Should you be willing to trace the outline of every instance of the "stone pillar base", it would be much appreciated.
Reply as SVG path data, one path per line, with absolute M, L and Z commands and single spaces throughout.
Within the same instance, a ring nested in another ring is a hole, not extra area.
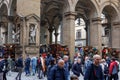
M 23 50 L 22 46 L 18 46 L 16 49 L 15 54 L 16 52 L 15 57 L 16 58 L 18 58 L 19 55 L 22 54 L 24 60 L 25 59 L 27 54 L 28 55 L 31 57 L 35 56 L 36 57 L 40 56 L 39 55 L 39 46 L 25 46 L 25 50 L 24 48 L 25 51 L 23 51 Z M 22 52 L 26 52 L 24 53 Z

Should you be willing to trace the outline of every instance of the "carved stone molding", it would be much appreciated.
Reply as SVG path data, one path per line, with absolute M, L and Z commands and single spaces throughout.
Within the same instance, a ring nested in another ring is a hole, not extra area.
M 119 25 L 120 25 L 120 22 L 113 22 L 113 24 L 114 26 Z
M 75 12 L 70 12 L 72 11 L 64 13 L 64 17 L 66 17 L 68 21 L 68 19 L 73 19 L 74 20 L 76 15 L 78 14 Z
M 99 17 L 95 17 L 97 18 L 92 18 L 92 22 L 101 21 L 103 20 Z
M 78 14 L 75 12 L 70 12 L 72 11 L 64 13 L 65 17 L 68 16 L 72 16 L 70 15 L 75 16 Z

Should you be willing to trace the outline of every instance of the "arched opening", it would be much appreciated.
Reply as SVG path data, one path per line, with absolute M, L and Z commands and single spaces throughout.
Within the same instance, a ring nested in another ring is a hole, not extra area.
M 77 4 L 76 5 L 75 9 L 77 13 L 76 20 L 78 17 L 78 20 L 80 18 L 84 20 L 83 23 L 85 24 L 84 29 L 85 31 L 81 34 L 86 34 L 86 37 L 85 35 L 86 39 L 85 38 L 86 42 L 85 41 L 86 45 L 84 46 L 90 46 L 90 19 L 96 17 L 97 15 L 97 11 L 94 4 L 90 1 L 84 0 L 79 0 Z M 79 20 L 79 21 L 80 21 L 81 20 Z
M 85 31 L 86 27 L 85 22 L 83 19 L 84 18 L 77 18 L 75 21 L 75 46 L 82 46 L 80 47 L 85 46 L 86 46 L 86 29 Z
M 115 27 L 119 26 L 118 21 L 119 21 L 119 17 L 115 8 L 111 5 L 107 5 L 103 8 L 101 16 L 102 20 L 102 48 L 103 46 L 102 57 L 105 58 L 107 56 L 113 56 L 117 58 L 119 56 L 115 53 L 118 53 L 115 51 L 119 48 L 120 44 L 119 40 L 120 41 L 119 35 L 120 37 L 119 32 L 119 30 Z
M 8 13 L 7 6 L 4 4 L 3 4 L 0 9 L 0 45 L 6 44 L 7 43 L 8 35 L 7 37 L 8 33 L 7 31 L 8 25 L 7 15 Z
M 9 13 L 8 18 L 9 16 L 9 29 L 11 30 L 10 33 L 12 36 L 11 43 L 15 43 L 16 41 L 16 32 L 15 34 L 16 30 L 15 23 L 14 24 L 14 19 L 16 15 L 16 10 L 17 6 L 16 8 L 17 2 L 17 0 L 12 0 Z
M 102 47 L 110 47 L 111 43 L 110 45 L 110 40 L 111 34 L 110 36 L 111 32 L 111 27 L 109 22 L 108 21 L 107 17 L 102 13 L 101 15 L 102 21 Z
M 78 22 L 85 25 L 81 26 L 83 30 L 81 33 L 81 35 L 82 33 L 84 37 L 83 44 L 85 45 L 79 45 L 81 43 L 79 42 L 83 40 L 81 39 L 77 40 L 78 43 L 76 43 L 80 46 L 76 46 L 75 49 L 75 51 L 78 53 L 79 50 L 80 55 L 84 57 L 87 56 L 91 57 L 91 59 L 93 55 L 98 53 L 98 44 L 94 44 L 96 43 L 94 41 L 98 42 L 98 41 L 94 35 L 98 36 L 98 33 L 96 33 L 98 28 L 97 29 L 98 25 L 93 23 L 99 22 L 98 21 L 98 12 L 97 8 L 96 3 L 91 2 L 93 1 L 87 0 L 78 0 L 78 3 L 76 5 L 75 10 L 77 13 L 76 19 L 79 19 L 77 20 L 81 22 Z M 95 18 L 95 22 L 94 20 Z M 78 30 L 79 32 L 79 29 Z
M 56 42 L 58 42 L 54 40 L 59 40 L 54 38 L 57 37 L 62 34 L 58 34 L 58 30 L 59 31 L 61 32 L 59 27 L 61 27 L 62 18 L 62 14 L 64 13 L 62 13 L 64 9 L 63 7 L 65 7 L 65 3 L 62 3 L 65 1 L 54 1 L 50 0 L 52 1 L 42 1 L 41 4 L 42 4 L 41 11 L 41 37 L 40 35 L 41 39 L 41 42 L 39 43 L 43 44 L 46 43 L 51 44 Z M 44 42 L 44 41 L 48 41 L 49 42 Z
M 103 10 L 101 15 L 102 21 L 102 34 L 103 32 L 102 37 L 103 38 L 102 41 L 103 39 L 102 46 L 105 47 L 112 47 L 112 29 L 114 21 L 116 21 L 117 13 L 113 7 L 109 5 L 107 6 L 105 6 Z M 111 11 L 112 11 L 112 12 L 111 13 Z
M 40 32 L 41 36 L 40 34 L 40 40 L 41 38 L 40 43 L 43 45 L 48 45 L 48 48 L 50 48 L 49 51 L 50 49 L 50 53 L 55 54 L 53 55 L 57 57 L 57 53 L 59 55 L 61 55 L 62 52 L 62 54 L 64 53 L 59 50 L 62 50 L 61 46 L 62 48 L 61 44 L 58 43 L 61 43 L 61 38 L 60 36 L 62 35 L 62 31 L 61 29 L 62 25 L 62 21 L 63 13 L 66 7 L 66 3 L 67 5 L 66 1 L 68 0 L 58 0 L 60 1 L 54 0 L 49 0 L 51 1 L 45 0 L 47 1 L 43 0 L 42 0 L 41 5 L 42 5 L 41 8 L 41 23 Z M 45 46 L 41 46 L 40 49 L 47 47 Z
M 16 10 L 17 6 L 16 8 L 17 4 L 17 0 L 12 0 L 11 6 L 10 7 L 10 11 L 9 15 L 14 16 L 16 15 Z

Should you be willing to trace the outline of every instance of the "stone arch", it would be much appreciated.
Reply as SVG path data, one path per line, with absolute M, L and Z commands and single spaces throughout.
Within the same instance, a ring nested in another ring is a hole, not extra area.
M 9 2 L 6 0 L 2 1 L 0 3 L 0 9 L 3 5 L 6 6 L 8 12 L 8 8 Z M 7 14 L 8 14 L 8 13 L 7 12 Z
M 11 0 L 9 8 L 9 13 L 7 14 L 12 16 L 15 15 L 16 9 L 17 0 Z
M 52 42 L 51 37 L 52 34 L 51 33 L 56 29 L 58 29 L 60 23 L 61 23 L 64 11 L 68 9 L 69 10 L 68 6 L 69 6 L 68 0 L 58 0 L 60 1 L 56 0 L 48 0 L 50 1 L 46 0 L 47 1 L 44 0 L 42 1 L 41 2 L 41 6 L 42 4 L 41 9 L 42 7 L 41 12 L 41 16 L 42 14 L 41 19 L 41 27 L 42 25 L 41 29 L 41 34 L 42 32 L 43 31 L 44 31 L 44 35 L 46 35 L 45 32 L 46 32 L 48 36 L 49 34 L 48 38 L 49 36 L 49 40 L 46 41 L 51 41 L 48 43 L 51 43 Z M 42 30 L 43 28 L 46 30 Z M 47 33 L 48 31 L 50 33 Z
M 63 3 L 65 1 L 64 6 L 63 10 L 64 8 L 63 12 L 66 11 L 70 11 L 70 5 L 68 1 L 69 0 L 64 0 Z
M 120 23 L 118 22 L 120 21 L 119 10 L 117 8 L 117 4 L 116 6 L 114 2 L 108 2 L 108 1 L 104 3 L 100 6 L 102 6 L 100 12 L 101 15 L 103 13 L 106 17 L 108 21 L 107 24 L 108 24 L 107 27 L 109 30 L 109 34 L 110 32 L 108 39 L 109 37 L 109 44 L 110 42 L 109 47 L 118 48 L 120 47 L 120 41 L 119 43 L 120 39 L 119 35 L 120 37 L 119 32 L 120 28 L 119 27 Z
M 2 39 L 1 42 L 3 44 L 7 43 L 7 34 L 5 33 L 7 33 L 8 19 L 7 20 L 8 13 L 8 9 L 6 4 L 4 2 L 0 7 L 0 27 L 1 31 L 0 34 L 1 34 L 0 38 Z
M 92 0 L 91 1 L 83 0 L 85 1 L 81 0 L 78 0 L 78 1 L 75 7 L 75 11 L 77 11 L 77 7 L 81 7 L 79 9 L 81 8 L 82 9 L 85 11 L 87 11 L 82 14 L 84 14 L 87 12 L 87 14 L 86 14 L 88 18 L 89 17 L 90 19 L 90 17 L 94 18 L 92 17 L 97 17 L 99 12 L 99 10 L 96 2 Z
M 45 1 L 41 2 L 45 4 L 44 7 L 45 10 L 46 8 L 46 12 L 47 12 L 54 9 L 61 9 L 62 12 L 64 12 L 64 10 L 70 10 L 70 3 L 69 5 L 68 0 L 60 1 L 56 1 L 53 0 L 49 1 L 43 2 Z
M 3 3 L 0 8 L 0 13 L 1 15 L 0 16 L 3 17 L 7 18 L 8 13 L 8 9 L 6 4 Z
M 95 13 L 94 13 L 93 16 L 91 12 L 91 17 L 97 17 L 98 17 L 99 9 L 99 5 L 96 0 L 91 0 L 91 5 L 92 3 L 93 7 Z M 94 15 L 95 14 L 95 16 Z
M 114 3 L 115 2 L 111 2 L 107 1 L 102 4 L 101 5 L 100 14 L 98 15 L 101 15 L 104 9 L 109 6 L 110 8 L 111 6 L 111 9 L 115 11 L 114 13 L 116 14 L 117 18 L 119 18 L 120 19 L 119 11 L 117 7 Z M 112 10 L 112 12 L 113 12 L 113 11 Z M 114 19 L 115 19 L 115 18 L 114 17 Z
M 79 0 L 77 4 L 76 5 L 75 10 L 77 13 L 77 14 L 76 18 L 80 16 L 80 17 L 84 19 L 85 23 L 86 28 L 85 26 L 86 34 L 86 45 L 90 45 L 90 40 L 91 36 L 90 38 L 91 34 L 90 36 L 90 30 L 92 29 L 90 29 L 92 25 L 91 24 L 92 18 L 97 18 L 98 16 L 99 11 L 98 7 L 97 2 L 93 1 L 94 0 L 89 1 L 85 0 Z

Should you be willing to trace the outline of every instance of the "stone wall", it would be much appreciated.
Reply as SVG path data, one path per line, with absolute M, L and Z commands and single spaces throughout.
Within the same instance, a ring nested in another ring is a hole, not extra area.
M 40 17 L 40 0 L 17 0 L 17 14 L 21 16 L 24 16 L 35 13 L 36 15 Z

